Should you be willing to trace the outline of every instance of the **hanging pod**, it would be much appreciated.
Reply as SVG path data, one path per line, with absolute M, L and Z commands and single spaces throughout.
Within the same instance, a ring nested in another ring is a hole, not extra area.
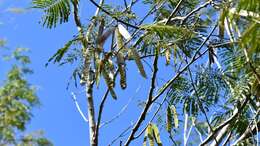
M 144 78 L 147 78 L 146 72 L 145 71 L 140 57 L 137 51 L 133 48 L 131 49 L 130 50 L 131 59 L 132 57 L 134 59 L 140 73 Z
M 122 89 L 125 89 L 127 87 L 126 80 L 126 73 L 125 66 L 125 62 L 123 54 L 124 53 L 118 52 L 117 57 L 117 63 L 119 71 L 120 77 L 120 85 Z
M 143 146 L 146 146 L 147 145 L 147 141 L 149 142 L 149 146 L 153 146 L 155 145 L 155 141 L 158 146 L 162 146 L 162 143 L 160 138 L 160 134 L 158 128 L 155 124 L 149 123 L 147 126 L 145 133 L 143 142 Z
M 115 99 L 117 99 L 116 93 L 115 92 L 113 88 L 114 88 L 114 83 L 113 79 L 110 78 L 109 74 L 106 69 L 103 69 L 102 72 L 104 78 L 110 92 L 111 96 Z
M 165 52 L 166 65 L 169 65 L 170 63 L 171 52 L 170 48 L 166 48 L 165 51 Z
M 118 50 L 116 57 L 117 57 L 117 63 L 119 71 L 120 77 L 120 85 L 122 89 L 125 89 L 127 87 L 126 80 L 126 76 L 125 63 L 124 54 L 122 53 L 125 49 L 126 50 L 124 46 L 123 37 L 119 31 L 119 27 L 115 29 L 115 33 L 117 46 Z
M 124 26 L 120 24 L 118 24 L 118 29 L 119 33 L 128 41 L 131 40 L 131 35 L 130 34 Z
M 85 56 L 84 66 L 83 67 L 80 80 L 80 83 L 82 86 L 85 85 L 89 77 L 89 73 L 90 69 L 91 58 L 89 52 L 86 52 L 84 56 Z

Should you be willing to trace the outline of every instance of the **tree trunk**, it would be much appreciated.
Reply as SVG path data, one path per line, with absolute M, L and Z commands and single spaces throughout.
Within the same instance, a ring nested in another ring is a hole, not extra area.
M 90 146 L 97 146 L 97 139 L 95 137 L 95 132 L 96 128 L 95 121 L 95 113 L 94 109 L 93 94 L 93 83 L 88 82 L 86 86 L 86 93 L 88 105 L 88 111 L 89 127 L 89 134 Z

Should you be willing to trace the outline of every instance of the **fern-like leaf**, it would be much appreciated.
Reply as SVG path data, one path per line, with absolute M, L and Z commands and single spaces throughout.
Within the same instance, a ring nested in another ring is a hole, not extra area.
M 66 43 L 63 48 L 59 49 L 52 57 L 48 59 L 48 63 L 45 65 L 47 66 L 49 62 L 53 61 L 55 63 L 59 63 L 64 56 L 68 51 L 69 49 L 73 44 L 74 43 L 78 41 L 79 39 L 77 38 L 72 40 L 71 40 Z
M 45 27 L 50 28 L 56 27 L 56 26 L 59 22 L 60 24 L 64 23 L 68 21 L 69 17 L 71 11 L 70 0 L 33 0 L 32 5 L 33 3 L 33 8 L 35 8 L 42 9 L 44 12 L 42 19 L 43 26 L 47 26 Z

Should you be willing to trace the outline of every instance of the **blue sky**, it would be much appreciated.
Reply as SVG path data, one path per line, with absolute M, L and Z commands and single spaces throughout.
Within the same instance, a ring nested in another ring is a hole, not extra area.
M 8 42 L 7 46 L 11 48 L 21 47 L 30 48 L 30 52 L 28 54 L 32 60 L 31 68 L 35 71 L 33 75 L 28 76 L 29 82 L 38 87 L 37 93 L 40 98 L 42 105 L 40 108 L 33 111 L 34 117 L 28 126 L 28 132 L 40 129 L 44 130 L 47 137 L 53 142 L 55 146 L 84 146 L 88 145 L 88 123 L 84 122 L 77 111 L 70 94 L 71 91 L 75 92 L 79 103 L 83 111 L 86 113 L 86 102 L 83 90 L 72 87 L 68 90 L 66 90 L 66 86 L 74 66 L 72 65 L 68 65 L 60 67 L 56 65 L 50 64 L 47 68 L 44 66 L 50 56 L 51 56 L 68 41 L 77 33 L 76 27 L 72 21 L 68 23 L 61 25 L 54 29 L 47 29 L 42 27 L 39 23 L 42 13 L 36 10 L 29 10 L 25 13 L 19 14 L 13 14 L 8 12 L 8 9 L 16 7 L 20 7 L 25 8 L 30 6 L 30 0 L 0 0 L 0 38 L 5 38 Z M 139 75 L 135 66 L 133 63 L 129 63 L 128 70 L 128 88 L 123 91 L 121 89 L 117 91 L 119 98 L 117 101 L 111 99 L 111 97 L 105 105 L 103 121 L 109 120 L 119 113 L 122 108 L 130 101 L 131 101 L 128 107 L 119 118 L 112 123 L 101 128 L 100 145 L 107 145 L 126 128 L 137 119 L 141 109 L 138 105 L 139 102 L 144 100 L 148 87 L 149 80 L 145 80 Z M 87 21 L 88 16 L 93 14 L 95 9 L 91 4 L 83 3 L 81 6 L 81 15 L 83 21 Z M 96 100 L 95 104 L 98 105 L 104 92 L 105 88 L 101 86 L 94 94 Z M 8 68 L 6 62 L 0 61 L 1 70 L 0 73 L 2 79 Z M 137 12 L 142 12 L 144 8 L 142 7 L 136 7 Z M 142 138 L 136 141 L 139 146 L 142 142 Z M 170 76 L 165 74 L 163 78 Z M 118 142 L 114 145 L 118 145 Z M 136 92 L 139 87 L 140 89 Z M 144 15 L 144 13 L 139 14 Z

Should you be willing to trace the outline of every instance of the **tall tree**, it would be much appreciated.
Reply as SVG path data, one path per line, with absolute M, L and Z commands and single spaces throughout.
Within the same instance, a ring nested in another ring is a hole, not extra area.
M 163 145 L 160 139 L 159 126 L 164 127 L 168 133 L 169 137 L 173 144 L 215 145 L 230 144 L 234 145 L 244 142 L 251 144 L 258 143 L 259 119 L 260 74 L 259 61 L 259 22 L 260 2 L 252 0 L 230 0 L 226 1 L 212 0 L 145 0 L 141 1 L 137 0 L 115 2 L 111 5 L 106 4 L 104 0 L 99 1 L 89 0 L 89 4 L 97 8 L 95 13 L 85 25 L 79 15 L 80 0 L 32 0 L 33 8 L 41 8 L 44 12 L 42 24 L 48 28 L 54 28 L 59 23 L 65 23 L 69 21 L 69 17 L 72 16 L 78 31 L 77 35 L 62 48 L 50 58 L 49 62 L 63 64 L 70 63 L 80 60 L 80 64 L 73 73 L 74 79 L 80 78 L 81 85 L 85 87 L 86 96 L 88 104 L 88 117 L 90 146 L 97 146 L 104 105 L 110 92 L 111 97 L 115 99 L 119 98 L 116 93 L 115 87 L 117 76 L 119 76 L 119 83 L 122 89 L 127 88 L 126 68 L 130 61 L 135 61 L 137 69 L 144 78 L 149 79 L 150 88 L 140 116 L 131 127 L 129 133 L 124 142 L 126 146 L 144 134 L 144 146 L 148 140 L 150 146 L 155 142 L 159 145 Z M 100 78 L 104 78 L 107 89 L 99 106 L 95 107 L 93 93 L 95 85 L 99 85 Z M 166 68 L 172 77 L 164 82 L 158 81 L 160 70 Z M 142 19 L 140 12 L 135 12 L 134 8 L 140 6 L 149 8 Z M 152 69 L 151 76 L 147 76 L 147 71 L 142 62 L 147 61 Z M 183 137 L 173 137 L 176 132 L 182 133 Z M 162 58 L 165 58 L 166 67 L 162 65 Z M 199 139 L 197 141 L 189 141 L 190 137 Z M 149 111 L 152 116 L 148 116 Z M 167 120 L 162 120 L 164 116 Z M 155 119 L 160 122 L 155 123 Z

